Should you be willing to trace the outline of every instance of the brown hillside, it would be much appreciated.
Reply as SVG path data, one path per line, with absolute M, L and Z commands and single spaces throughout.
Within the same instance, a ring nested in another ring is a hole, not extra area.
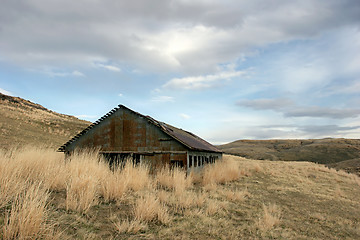
M 340 170 L 344 170 L 348 172 L 354 173 L 360 176 L 360 158 L 356 158 L 358 159 L 352 159 L 339 162 L 335 163 L 325 164 L 329 167 L 336 168 L 334 169 Z
M 325 164 L 329 164 L 338 163 L 347 160 L 360 158 L 360 139 L 343 139 L 341 138 L 337 139 L 328 138 L 324 139 L 294 140 L 240 140 L 230 143 L 218 146 L 223 152 L 252 159 L 263 159 L 289 161 L 307 161 Z M 352 172 L 354 171 L 353 167 L 345 166 Z
M 89 125 L 91 123 L 72 116 L 57 113 L 47 109 L 40 105 L 21 98 L 5 95 L 0 93 L 0 148 L 8 148 L 12 146 L 27 144 L 48 146 L 53 147 L 57 147 L 64 143 L 72 136 Z

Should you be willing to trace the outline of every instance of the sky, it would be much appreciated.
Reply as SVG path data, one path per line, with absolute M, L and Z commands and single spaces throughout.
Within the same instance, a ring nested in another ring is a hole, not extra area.
M 192 132 L 214 144 L 220 144 L 242 139 L 286 139 L 339 137 L 350 138 L 360 138 L 360 0 L 354 0 L 163 0 L 134 0 L 130 1 L 112 0 L 1 0 L 0 15 L 0 92 L 30 100 L 56 112 L 72 115 L 93 122 L 120 104 L 161 121 Z

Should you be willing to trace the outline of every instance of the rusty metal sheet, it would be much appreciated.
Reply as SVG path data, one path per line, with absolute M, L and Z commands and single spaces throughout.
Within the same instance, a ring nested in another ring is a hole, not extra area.
M 58 149 L 61 151 L 71 151 L 78 147 L 100 147 L 104 151 L 132 151 L 136 152 L 147 151 L 183 151 L 187 149 L 192 150 L 200 151 L 217 152 L 222 153 L 219 149 L 197 136 L 189 132 L 158 121 L 148 116 L 142 115 L 120 104 L 119 107 L 112 110 L 94 123 L 82 131 Z
M 192 149 L 194 149 L 202 151 L 221 152 L 221 150 L 220 150 L 211 144 L 202 139 L 194 134 L 181 129 L 179 129 L 168 124 L 163 123 L 159 123 L 164 131 L 178 140 L 185 144 Z

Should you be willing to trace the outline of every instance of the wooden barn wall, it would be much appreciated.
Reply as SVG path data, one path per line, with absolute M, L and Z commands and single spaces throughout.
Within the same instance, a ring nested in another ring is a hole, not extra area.
M 88 148 L 99 147 L 103 151 L 117 151 L 121 152 L 125 151 L 138 152 L 169 151 L 187 151 L 186 147 L 163 132 L 156 126 L 155 126 L 146 119 L 130 111 L 124 109 L 120 109 L 110 116 L 91 129 L 85 134 L 79 137 L 78 140 L 70 144 L 66 149 L 66 151 L 72 151 L 76 148 Z M 164 156 L 162 158 L 169 158 L 171 157 Z

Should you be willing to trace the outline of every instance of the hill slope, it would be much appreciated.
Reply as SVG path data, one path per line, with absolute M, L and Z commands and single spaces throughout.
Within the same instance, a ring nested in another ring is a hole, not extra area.
M 8 148 L 15 145 L 31 144 L 34 145 L 44 145 L 52 147 L 58 147 L 68 140 L 72 136 L 86 127 L 91 123 L 72 116 L 57 113 L 49 110 L 38 104 L 16 97 L 8 96 L 0 93 L 0 148 Z
M 360 157 L 360 139 L 328 139 L 291 140 L 240 140 L 230 143 L 218 146 L 218 148 L 227 153 L 252 159 L 265 159 L 272 160 L 295 161 L 307 161 L 325 164 L 331 164 L 332 167 L 339 166 L 340 169 L 344 165 L 352 172 L 356 171 L 356 167 Z M 347 160 L 352 160 L 350 159 L 355 159 L 347 164 L 335 164 Z

